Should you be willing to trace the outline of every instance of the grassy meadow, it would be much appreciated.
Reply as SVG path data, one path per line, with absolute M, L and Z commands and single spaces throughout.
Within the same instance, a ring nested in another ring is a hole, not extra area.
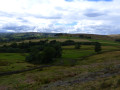
M 84 42 L 97 41 L 101 43 L 102 43 L 102 49 L 101 53 L 96 53 L 94 50 L 94 46 L 92 45 L 81 45 L 81 47 L 80 49 L 76 49 L 75 50 L 74 45 L 68 46 L 62 46 L 62 57 L 53 62 L 53 65 L 61 63 L 62 64 L 58 66 L 54 66 L 47 68 L 38 69 L 21 73 L 17 74 L 10 75 L 6 76 L 0 76 L 0 90 L 7 90 L 5 89 L 12 90 L 59 90 L 119 90 L 120 88 L 120 79 L 119 75 L 111 76 L 106 77 L 108 78 L 97 78 L 96 80 L 92 81 L 88 81 L 84 83 L 77 83 L 70 85 L 66 85 L 62 86 L 60 85 L 58 86 L 54 85 L 58 82 L 56 81 L 68 81 L 83 77 L 89 73 L 99 71 L 103 69 L 110 68 L 113 66 L 119 65 L 120 63 L 120 44 L 112 41 L 94 40 L 84 39 L 80 39 L 76 37 L 72 38 L 73 37 L 66 37 L 68 38 L 62 37 L 60 38 L 48 38 L 48 40 L 57 40 L 63 42 L 61 41 L 69 40 L 73 40 L 77 42 L 81 42 L 86 41 Z M 25 59 L 27 53 L 0 53 L 0 72 L 5 72 L 10 71 L 21 70 L 34 67 L 37 66 L 26 62 Z M 36 39 L 38 40 L 32 40 L 34 41 L 38 41 L 41 39 Z M 27 42 L 28 42 L 28 40 L 24 41 Z
M 25 58 L 27 54 L 25 53 L 0 53 L 0 72 L 12 71 L 25 69 L 31 67 L 35 65 L 30 64 L 26 62 L 25 63 Z

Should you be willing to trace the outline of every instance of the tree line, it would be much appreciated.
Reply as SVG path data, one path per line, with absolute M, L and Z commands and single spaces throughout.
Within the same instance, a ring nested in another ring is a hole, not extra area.
M 102 45 L 100 43 L 96 42 L 75 42 L 72 40 L 67 40 L 63 42 L 59 42 L 55 40 L 53 40 L 49 42 L 48 42 L 47 38 L 46 40 L 42 40 L 38 42 L 34 42 L 28 41 L 30 42 L 25 42 L 17 43 L 15 42 L 9 45 L 4 45 L 0 47 L 0 52 L 6 53 L 4 52 L 9 53 L 19 53 L 24 52 L 25 53 L 32 52 L 30 51 L 34 48 L 36 48 L 41 51 L 42 49 L 43 51 L 44 47 L 57 43 L 58 43 L 62 46 L 75 45 L 95 45 L 96 48 L 98 48 Z
M 55 40 L 53 40 L 49 42 L 48 42 L 47 38 L 46 40 L 42 40 L 38 42 L 31 42 L 31 41 L 24 43 L 26 42 L 19 43 L 15 43 L 15 42 L 9 45 L 4 45 L 1 47 L 0 48 L 0 52 L 5 53 L 28 53 L 30 54 L 26 57 L 26 61 L 32 63 L 37 64 L 44 63 L 42 64 L 50 63 L 55 60 L 53 59 L 55 58 L 60 58 L 62 55 L 62 46 L 74 45 L 75 47 L 75 49 L 80 49 L 81 47 L 81 45 L 95 45 L 95 52 L 99 53 L 101 50 L 101 44 L 97 42 L 75 42 L 72 40 L 68 40 L 63 42 L 59 42 Z

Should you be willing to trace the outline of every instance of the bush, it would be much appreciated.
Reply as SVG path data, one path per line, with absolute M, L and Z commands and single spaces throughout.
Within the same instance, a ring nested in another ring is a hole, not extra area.
M 99 53 L 101 50 L 101 44 L 97 42 L 95 44 L 95 52 Z
M 61 44 L 56 42 L 56 44 L 53 44 L 52 47 L 54 48 L 56 52 L 55 53 L 55 57 L 58 58 L 62 56 L 62 51 Z
M 56 50 L 52 47 L 46 47 L 43 51 L 43 52 L 38 54 L 37 59 L 38 60 L 40 60 L 40 63 L 45 63 L 45 64 L 49 63 L 53 61 L 53 58 L 55 58 Z
M 17 48 L 17 43 L 12 43 L 10 46 L 10 47 L 15 48 Z
M 76 43 L 72 40 L 67 40 L 62 43 L 63 46 L 68 45 L 74 45 Z
M 9 47 L 1 47 L 0 49 L 0 53 L 20 53 L 25 51 L 22 49 Z
M 79 43 L 76 43 L 75 45 L 75 49 L 80 49 L 80 47 L 81 47 Z
M 51 42 L 50 40 L 50 44 L 56 44 L 57 41 L 56 40 L 52 40 Z
M 109 88 L 113 85 L 112 82 L 102 82 L 100 86 L 100 87 L 102 90 L 108 88 Z
M 39 49 L 39 46 L 34 47 L 30 50 L 33 51 L 29 54 L 30 55 L 26 57 L 26 61 L 31 63 L 38 64 L 47 64 L 52 62 L 54 58 L 56 58 L 61 57 L 62 53 L 62 49 L 60 44 L 58 43 L 54 44 L 48 44 L 45 46 L 43 47 L 45 48 L 41 48 L 44 50 Z

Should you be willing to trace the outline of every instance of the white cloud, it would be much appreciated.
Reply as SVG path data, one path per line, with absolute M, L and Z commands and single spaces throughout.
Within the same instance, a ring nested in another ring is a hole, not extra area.
M 85 0 L 74 0 L 70 2 L 68 2 L 64 0 L 0 0 L 0 25 L 1 31 L 17 31 L 18 33 L 18 30 L 23 32 L 24 31 L 33 31 L 38 32 L 36 31 L 43 32 L 54 32 L 81 33 L 91 33 L 104 34 L 108 34 L 119 33 L 120 27 L 119 28 L 120 20 L 120 4 L 119 6 L 120 0 L 114 0 L 109 2 L 107 1 L 103 1 L 97 2 Z M 16 28 L 12 28 L 14 30 L 7 30 L 2 28 L 6 26 L 7 27 L 9 23 L 10 26 L 12 22 L 12 26 L 11 27 L 14 25 L 19 27 L 20 28 L 16 30 Z M 22 27 L 27 26 L 23 29 Z M 32 28 L 35 27 L 37 28 Z M 20 29 L 21 27 L 21 31 Z

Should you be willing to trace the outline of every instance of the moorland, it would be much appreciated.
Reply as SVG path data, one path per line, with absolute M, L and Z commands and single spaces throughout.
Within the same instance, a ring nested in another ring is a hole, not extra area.
M 58 34 L 54 33 L 54 34 L 47 33 L 43 34 L 39 33 L 12 33 L 6 34 L 6 33 L 0 35 L 0 90 L 55 90 L 119 90 L 120 88 L 120 43 L 120 39 L 119 35 L 98 35 L 90 34 L 92 35 L 86 34 Z

